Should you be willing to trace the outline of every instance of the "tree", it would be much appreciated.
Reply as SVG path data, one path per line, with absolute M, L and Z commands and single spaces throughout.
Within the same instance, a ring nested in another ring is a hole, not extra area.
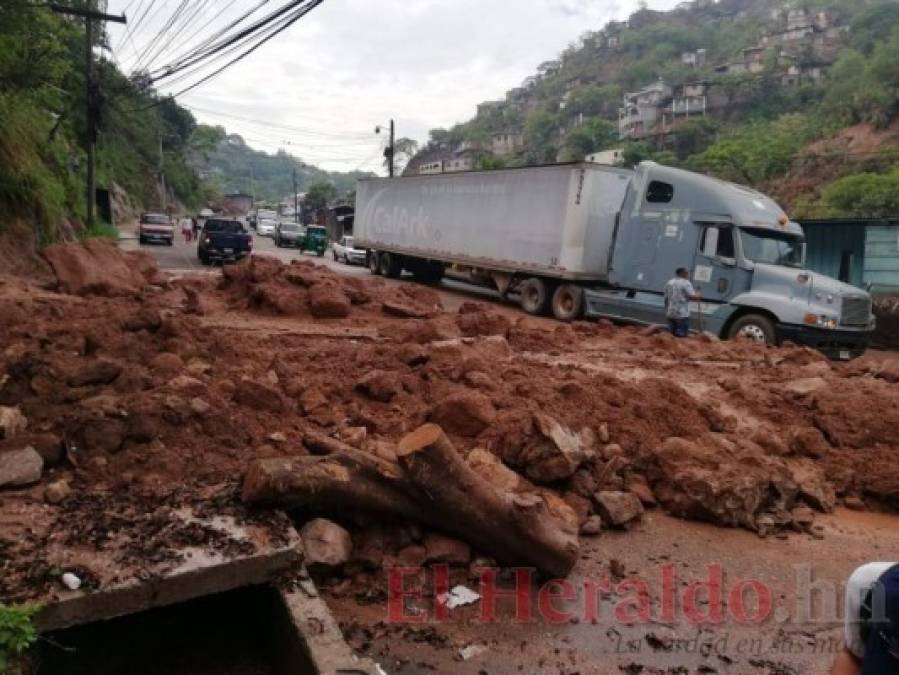
M 864 173 L 843 177 L 827 185 L 822 192 L 822 200 L 831 213 L 836 216 L 883 217 L 895 215 L 899 210 L 899 165 L 895 165 L 889 173 L 884 174 Z
M 588 154 L 608 147 L 618 141 L 618 131 L 616 125 L 604 119 L 596 117 L 588 119 L 582 124 L 574 128 L 566 135 L 564 143 L 564 158 L 568 160 L 581 161 Z
M 305 199 L 305 205 L 309 208 L 315 210 L 325 208 L 338 196 L 338 192 L 336 188 L 332 183 L 322 182 L 316 182 L 308 187 Z
M 409 138 L 404 137 L 395 140 L 394 145 L 394 168 L 396 175 L 400 175 L 405 167 L 418 150 L 418 142 Z M 389 156 L 385 156 L 384 167 L 388 170 L 390 160 Z
M 507 164 L 505 158 L 487 154 L 478 159 L 478 168 L 482 170 L 493 170 L 505 168 Z
M 528 148 L 529 159 L 532 163 L 553 162 L 556 150 L 554 140 L 558 130 L 559 120 L 557 115 L 544 111 L 534 111 L 527 118 L 525 125 L 525 137 Z

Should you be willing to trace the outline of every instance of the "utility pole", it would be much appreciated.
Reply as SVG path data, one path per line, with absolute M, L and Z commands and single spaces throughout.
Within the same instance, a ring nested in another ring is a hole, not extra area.
M 294 205 L 294 222 L 299 223 L 298 202 L 297 185 L 296 170 L 296 166 L 293 169 L 293 183 Z
M 387 161 L 388 171 L 389 177 L 394 177 L 395 169 L 394 163 L 395 145 L 395 124 L 392 118 L 389 123 L 389 137 L 388 144 L 384 151 L 384 156 Z M 375 127 L 375 133 L 380 134 L 383 128 L 379 125 Z
M 161 187 L 161 194 L 162 212 L 167 214 L 167 191 L 164 174 L 163 161 L 162 131 L 159 131 L 159 172 Z
M 395 169 L 394 159 L 395 153 L 395 127 L 394 120 L 391 118 L 389 125 L 389 143 L 388 147 L 389 153 L 389 177 L 394 177 Z
M 87 9 L 70 8 L 55 4 L 48 5 L 53 12 L 65 15 L 82 17 L 85 21 L 86 39 L 86 130 L 85 144 L 87 155 L 87 169 L 86 202 L 87 213 L 86 222 L 87 226 L 91 226 L 94 222 L 96 188 L 95 183 L 95 152 L 97 132 L 97 116 L 99 105 L 99 92 L 93 80 L 93 54 L 92 50 L 93 34 L 93 20 L 110 21 L 126 24 L 126 16 L 112 15 Z

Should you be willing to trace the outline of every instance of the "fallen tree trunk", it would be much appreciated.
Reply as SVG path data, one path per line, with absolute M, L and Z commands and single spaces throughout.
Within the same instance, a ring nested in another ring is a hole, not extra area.
M 417 521 L 463 540 L 504 564 L 535 568 L 548 575 L 564 577 L 570 572 L 578 557 L 579 547 L 576 533 L 569 530 L 551 514 L 540 495 L 501 493 L 468 466 L 437 425 L 426 424 L 402 439 L 397 450 L 398 463 L 375 457 L 333 439 L 310 433 L 304 440 L 306 445 L 325 456 L 267 459 L 256 460 L 244 478 L 243 499 L 250 503 L 271 505 L 310 512 L 365 515 L 372 514 Z

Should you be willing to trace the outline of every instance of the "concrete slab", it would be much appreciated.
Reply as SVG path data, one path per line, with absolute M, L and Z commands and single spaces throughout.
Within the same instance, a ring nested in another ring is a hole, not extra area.
M 174 514 L 185 527 L 200 523 L 208 531 L 216 531 L 229 540 L 236 542 L 252 542 L 251 552 L 239 553 L 200 546 L 187 546 L 180 550 L 182 562 L 169 569 L 156 568 L 150 562 L 145 568 L 121 581 L 101 584 L 98 590 L 66 590 L 55 593 L 54 597 L 43 600 L 43 607 L 34 620 L 39 632 L 52 631 L 140 612 L 250 585 L 268 582 L 284 571 L 296 566 L 301 560 L 301 543 L 295 529 L 279 527 L 276 537 L 263 526 L 248 524 L 233 516 L 217 516 L 213 518 L 201 518 L 185 507 Z M 111 551 L 92 552 L 89 569 L 100 572 L 116 569 L 115 553 Z

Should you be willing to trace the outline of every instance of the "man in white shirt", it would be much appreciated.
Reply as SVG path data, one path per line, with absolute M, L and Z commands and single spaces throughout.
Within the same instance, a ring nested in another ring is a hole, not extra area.
M 689 301 L 694 300 L 699 300 L 701 297 L 689 280 L 689 271 L 682 267 L 676 270 L 675 277 L 668 281 L 665 287 L 664 293 L 666 313 L 671 333 L 676 337 L 687 337 L 689 332 L 689 320 L 690 316 Z
M 845 607 L 844 648 L 837 656 L 830 675 L 888 675 L 899 673 L 899 564 L 892 562 L 874 562 L 863 565 L 855 570 L 847 582 Z

